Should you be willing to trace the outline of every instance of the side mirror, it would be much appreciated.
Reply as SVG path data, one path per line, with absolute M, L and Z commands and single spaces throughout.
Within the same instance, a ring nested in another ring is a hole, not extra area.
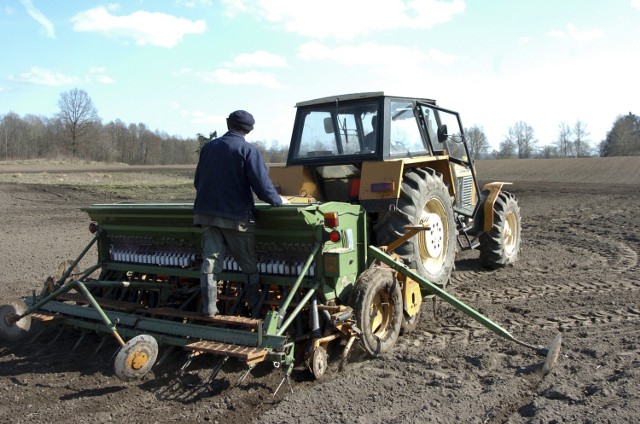
M 443 124 L 438 127 L 437 134 L 438 142 L 443 143 L 447 140 L 448 136 L 447 125 Z
M 330 134 L 330 133 L 334 133 L 334 129 L 333 122 L 331 117 L 326 117 L 328 118 L 324 118 L 323 122 L 325 133 Z

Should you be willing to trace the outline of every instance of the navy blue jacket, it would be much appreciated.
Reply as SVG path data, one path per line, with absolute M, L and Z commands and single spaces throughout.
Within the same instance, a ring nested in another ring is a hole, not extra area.
M 282 206 L 282 201 L 269 177 L 267 167 L 255 146 L 245 141 L 244 137 L 232 130 L 220 137 L 205 144 L 201 151 L 195 174 L 194 183 L 196 191 L 196 198 L 194 204 L 194 212 L 198 214 L 214 216 L 241 221 L 253 220 L 255 216 L 255 208 L 252 190 L 258 198 L 274 206 Z

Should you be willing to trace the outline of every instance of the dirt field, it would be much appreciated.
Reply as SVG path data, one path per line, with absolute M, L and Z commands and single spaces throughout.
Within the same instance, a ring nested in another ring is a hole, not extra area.
M 477 252 L 465 252 L 458 257 L 450 291 L 506 328 L 516 337 L 534 344 L 546 345 L 560 331 L 564 344 L 556 368 L 543 379 L 540 372 L 542 359 L 526 349 L 503 340 L 441 301 L 436 306 L 437 318 L 433 320 L 433 304 L 423 304 L 423 319 L 416 332 L 399 340 L 392 354 L 371 360 L 358 353 L 341 373 L 333 361 L 324 381 L 313 381 L 307 372 L 298 368 L 293 375 L 293 395 L 285 385 L 275 397 L 273 391 L 281 381 L 281 373 L 266 364 L 241 384 L 236 384 L 244 369 L 229 360 L 216 380 L 204 385 L 216 360 L 210 356 L 197 358 L 182 377 L 178 372 L 186 357 L 178 351 L 143 380 L 124 384 L 113 373 L 114 342 L 96 353 L 97 336 L 72 352 L 77 337 L 64 336 L 51 346 L 52 334 L 25 345 L 0 345 L 0 422 L 22 423 L 43 422 L 138 422 L 303 423 L 472 422 L 590 422 L 597 423 L 640 422 L 640 237 L 640 158 L 590 159 L 480 162 L 477 169 L 481 180 L 515 181 L 510 190 L 517 195 L 523 218 L 523 241 L 520 259 L 513 267 L 490 272 L 478 267 Z M 78 209 L 89 204 L 121 199 L 98 197 L 88 190 L 41 184 L 0 183 L 0 299 L 10 299 L 36 291 L 61 261 L 76 257 L 90 238 L 87 216 Z M 4 172 L 28 172 L 12 169 Z

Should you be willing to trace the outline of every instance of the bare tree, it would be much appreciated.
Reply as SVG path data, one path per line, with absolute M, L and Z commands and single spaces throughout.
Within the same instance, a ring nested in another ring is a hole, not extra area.
M 559 156 L 557 147 L 553 146 L 546 145 L 541 148 L 540 153 L 540 157 L 546 159 L 551 158 L 555 158 Z
M 514 158 L 516 155 L 516 145 L 514 141 L 507 137 L 500 143 L 499 150 L 494 152 L 494 156 L 498 159 L 503 159 Z
M 571 139 L 572 131 L 568 124 L 564 121 L 559 124 L 557 142 L 556 140 L 558 155 L 565 157 L 569 157 L 574 155 L 573 150 L 573 143 Z
M 518 158 L 520 159 L 531 158 L 533 154 L 537 141 L 534 136 L 534 129 L 523 121 L 519 121 L 513 126 L 509 128 L 509 133 L 507 138 L 513 142 L 517 148 Z
M 81 145 L 89 136 L 94 125 L 100 122 L 97 110 L 86 91 L 75 88 L 69 91 L 61 93 L 58 103 L 60 110 L 58 117 L 62 121 L 70 141 L 71 153 L 73 157 L 77 156 Z
M 523 121 L 519 121 L 513 126 L 509 128 L 508 134 L 500 144 L 500 148 L 498 154 L 499 158 L 512 157 L 517 150 L 517 157 L 523 159 L 532 157 L 537 141 L 534 136 L 534 129 Z
M 591 147 L 588 138 L 590 134 L 586 129 L 586 124 L 579 120 L 577 120 L 574 126 L 573 131 L 573 137 L 574 135 L 573 143 L 577 158 L 578 157 L 586 157 L 591 155 Z
M 465 137 L 468 143 L 469 153 L 472 159 L 476 160 L 483 156 L 487 155 L 490 148 L 491 147 L 484 132 L 482 127 L 474 126 L 465 130 Z

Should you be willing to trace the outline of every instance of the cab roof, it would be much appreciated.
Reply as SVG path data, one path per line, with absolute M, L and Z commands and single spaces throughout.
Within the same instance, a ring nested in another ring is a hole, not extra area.
M 330 96 L 296 103 L 296 108 L 301 107 L 319 104 L 323 104 L 353 100 L 376 98 L 383 97 L 389 97 L 419 101 L 435 105 L 437 101 L 432 99 L 410 97 L 385 95 L 385 93 L 381 91 L 377 92 L 366 92 Z

